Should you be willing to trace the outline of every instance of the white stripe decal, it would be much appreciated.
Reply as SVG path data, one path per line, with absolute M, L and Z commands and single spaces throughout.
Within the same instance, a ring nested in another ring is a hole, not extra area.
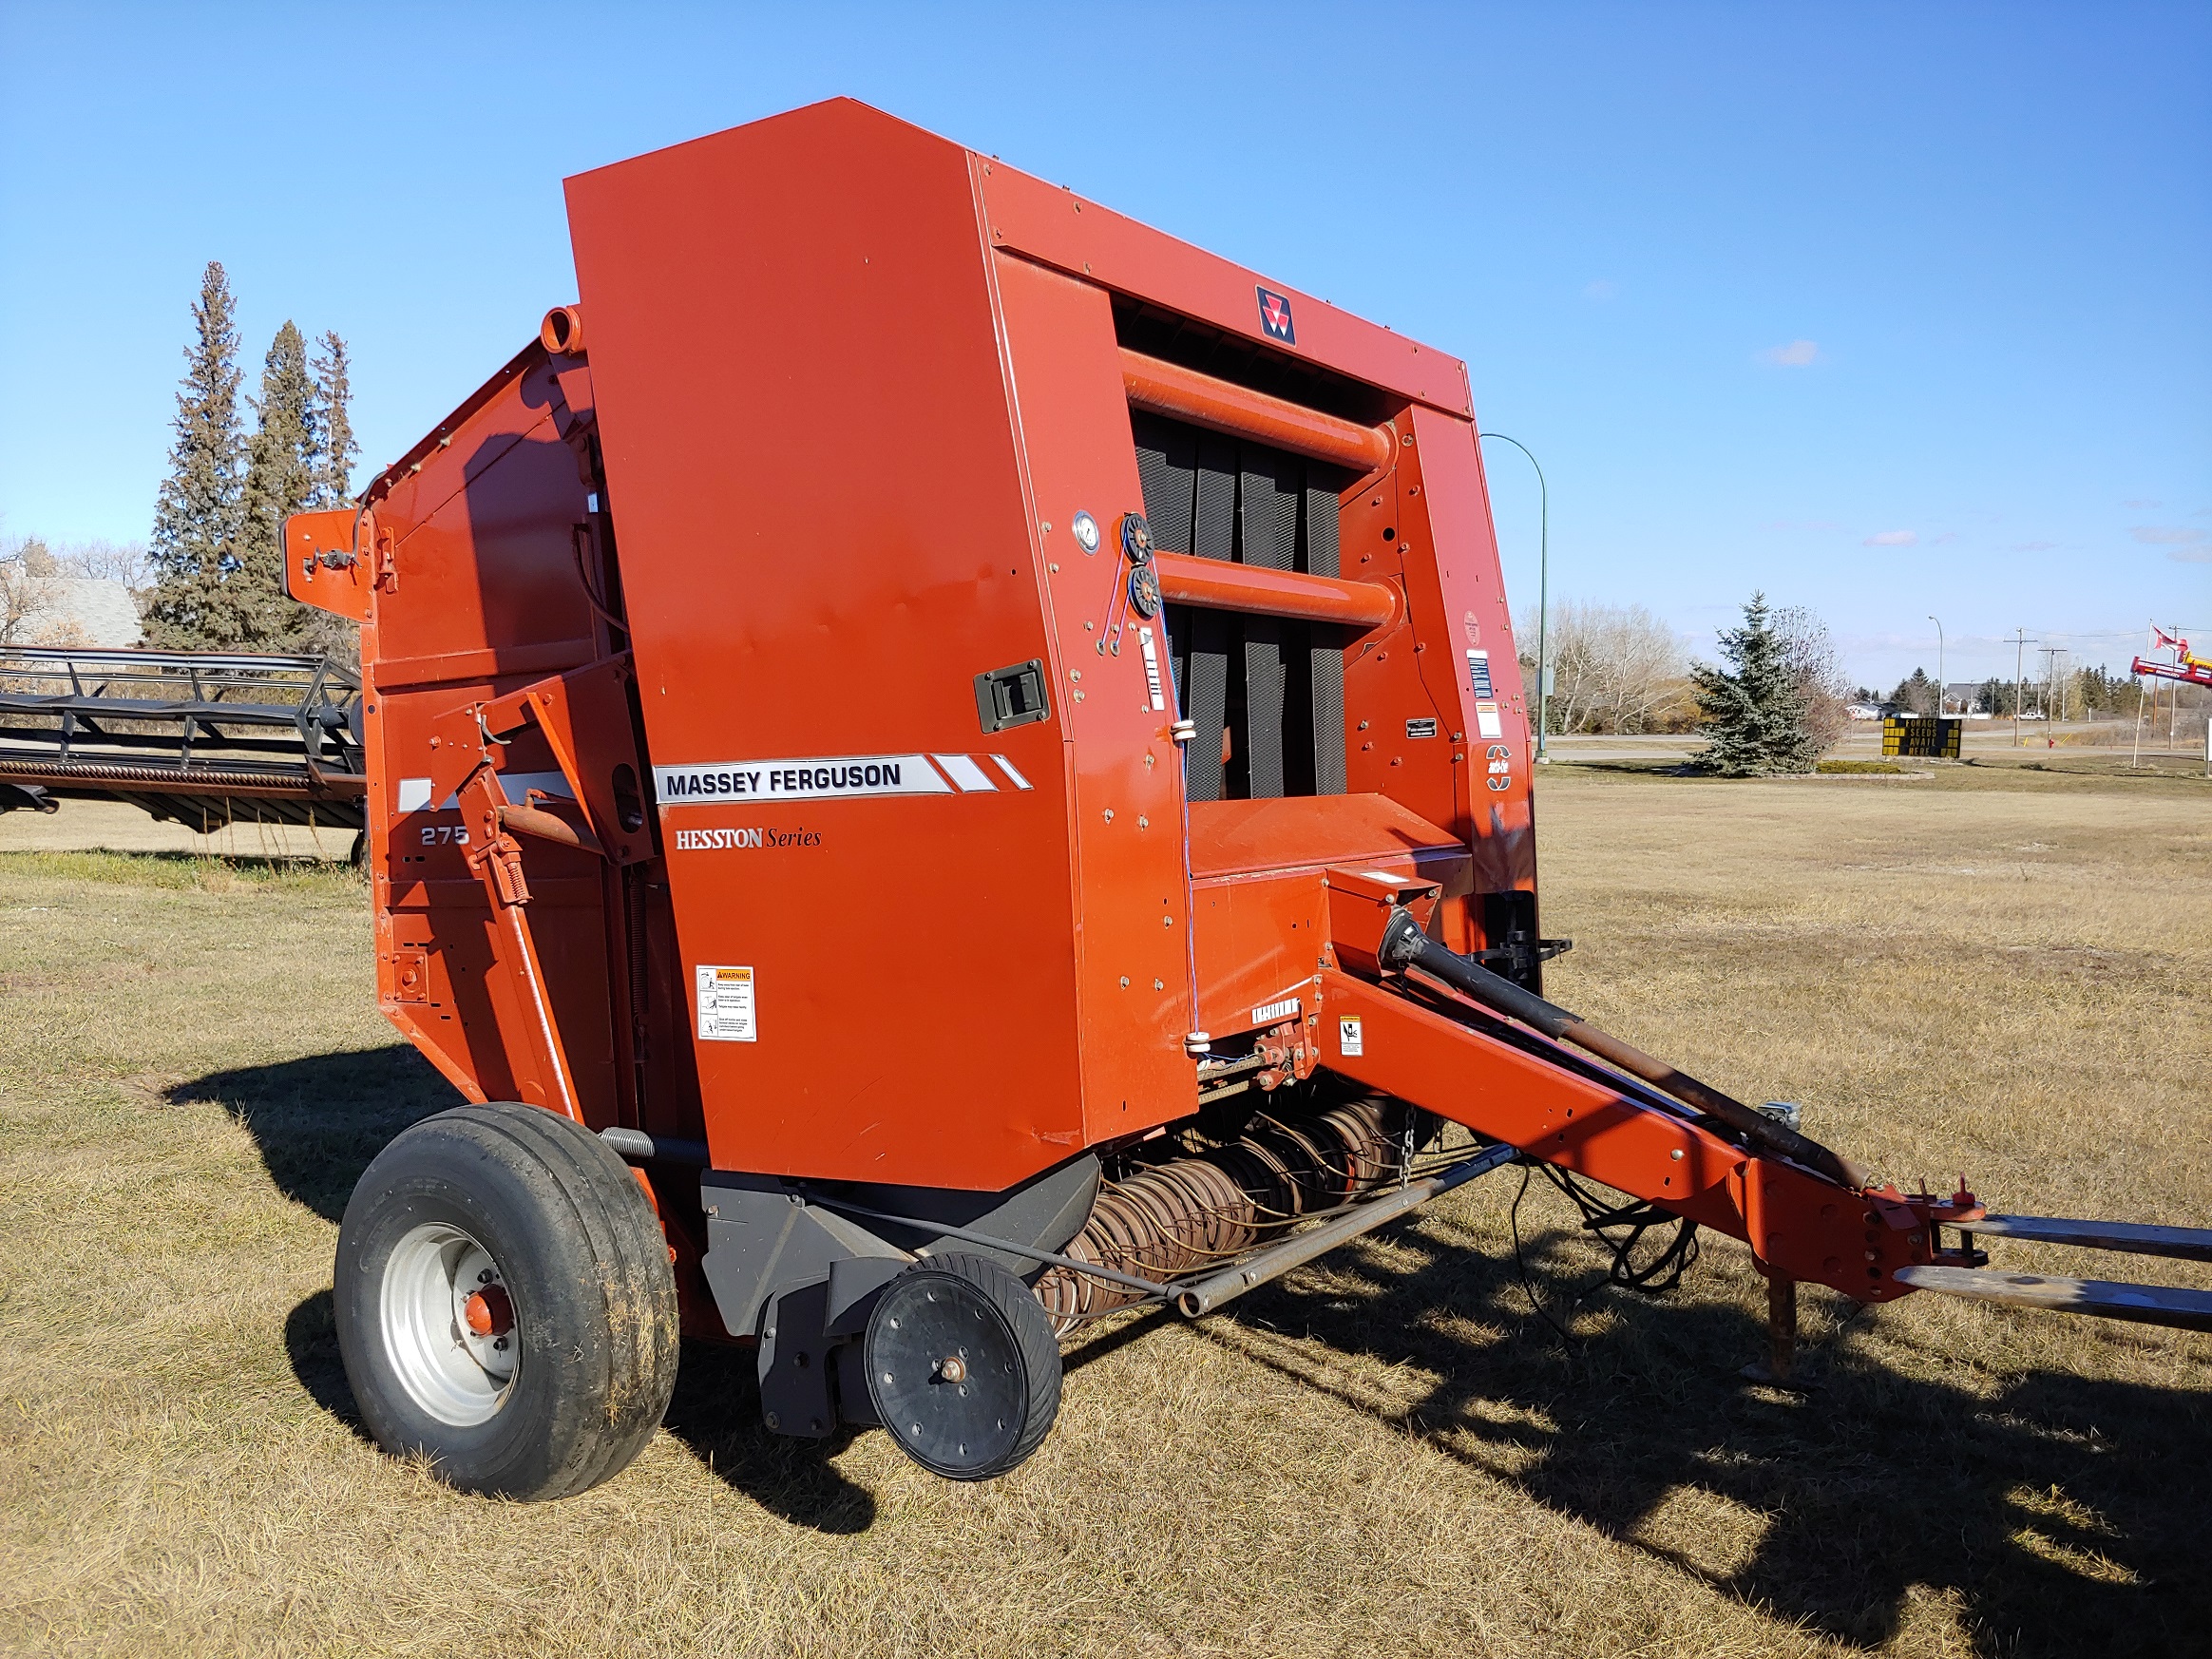
M 523 804 L 530 789 L 563 799 L 572 798 L 573 792 L 564 774 L 559 772 L 511 772 L 498 773 L 504 794 L 509 804 Z M 431 780 L 426 776 L 400 779 L 395 810 L 402 815 L 429 810 Z M 449 793 L 442 810 L 457 809 L 457 798 Z
M 1019 791 L 1029 791 L 1033 789 L 1032 785 L 1004 754 L 994 754 L 990 757 Z
M 1152 627 L 1140 626 L 1138 630 L 1144 669 L 1146 677 L 1150 710 L 1155 712 L 1164 710 L 1165 706 L 1162 677 Z
M 995 791 L 998 787 L 969 754 L 941 754 L 933 753 L 931 757 L 954 783 L 964 792 Z
M 655 767 L 655 782 L 660 809 L 764 799 L 809 800 L 948 793 L 953 790 L 921 753 L 792 759 L 747 760 Z

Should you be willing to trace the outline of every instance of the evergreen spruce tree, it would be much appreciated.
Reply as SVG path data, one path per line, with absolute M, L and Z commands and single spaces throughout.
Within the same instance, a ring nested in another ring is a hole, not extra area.
M 350 422 L 350 355 L 345 341 L 333 331 L 327 331 L 317 339 L 318 352 L 310 364 L 313 383 L 310 467 L 313 491 L 309 505 L 330 509 L 346 505 L 352 497 L 351 469 L 358 449 Z
M 313 385 L 304 338 L 289 319 L 279 329 L 266 355 L 259 397 L 253 400 L 258 422 L 249 448 L 238 565 L 225 584 L 227 618 L 235 637 L 222 642 L 247 649 L 277 649 L 288 643 L 295 629 L 294 606 L 284 593 L 282 532 L 285 518 L 307 507 L 314 490 Z
M 205 269 L 200 297 L 193 310 L 197 339 L 185 352 L 188 369 L 179 391 L 169 473 L 159 493 L 148 561 L 156 579 L 144 615 L 149 644 L 187 648 L 229 642 L 223 620 L 226 579 L 238 563 L 237 547 L 242 517 L 244 443 L 238 410 L 239 380 L 234 304 L 222 264 L 211 261 Z
M 1786 641 L 1776 630 L 1763 593 L 1755 593 L 1744 610 L 1744 625 L 1720 635 L 1721 653 L 1734 672 L 1700 663 L 1690 673 L 1704 715 L 1701 728 L 1707 744 L 1693 759 L 1701 768 L 1726 777 L 1810 772 L 1821 746 L 1807 726 L 1808 704 L 1787 661 Z

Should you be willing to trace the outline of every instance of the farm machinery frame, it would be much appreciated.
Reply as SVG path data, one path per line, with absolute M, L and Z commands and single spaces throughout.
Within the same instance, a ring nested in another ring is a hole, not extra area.
M 1880 1303 L 1925 1288 L 2208 1325 L 2212 1297 L 1990 1273 L 1978 1238 L 2087 1225 L 1989 1216 L 1972 1193 L 1915 1194 L 1546 1001 L 1538 905 L 1528 722 L 1464 368 L 1455 359 L 866 106 L 840 99 L 582 175 L 566 185 L 581 296 L 347 508 L 287 523 L 290 592 L 361 624 L 367 826 L 381 1007 L 471 1102 L 403 1134 L 364 1174 L 340 1230 L 338 1339 L 367 1424 L 387 1447 L 426 1449 L 460 1486 L 535 1498 L 582 1490 L 622 1467 L 659 1421 L 681 1336 L 754 1344 L 767 1424 L 799 1437 L 878 1423 L 926 1468 L 965 1479 L 1013 1468 L 1050 1429 L 1060 1388 L 1057 1333 L 1142 1301 L 1196 1316 L 1506 1161 L 1536 1161 L 1629 1196 L 1605 1222 L 1707 1229 L 1744 1241 L 1771 1287 L 1772 1367 L 1787 1369 L 1798 1282 Z M 2206 1254 L 2207 1235 L 2133 1229 L 2138 1247 Z

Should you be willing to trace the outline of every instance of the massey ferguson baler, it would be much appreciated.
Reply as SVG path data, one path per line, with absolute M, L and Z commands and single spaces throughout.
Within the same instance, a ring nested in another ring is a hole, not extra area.
M 1508 1160 L 1549 1164 L 1606 1225 L 1676 1224 L 1675 1247 L 1623 1279 L 1679 1268 L 1694 1227 L 1744 1239 L 1771 1285 L 1776 1364 L 1786 1365 L 1797 1281 L 1879 1302 L 1921 1285 L 2206 1324 L 2212 1297 L 1987 1274 L 1972 1234 L 2083 1226 L 1985 1215 L 1971 1194 L 1915 1196 L 1544 1001 L 1527 720 L 1464 370 L 1457 360 L 857 104 L 837 100 L 580 176 L 566 187 L 581 297 L 347 509 L 288 524 L 290 591 L 359 622 L 380 1005 L 470 1101 L 403 1134 L 364 1174 L 342 1225 L 335 1273 L 339 1338 L 355 1399 L 380 1443 L 429 1452 L 457 1485 L 527 1497 L 578 1492 L 623 1467 L 668 1402 L 680 1336 L 755 1344 L 765 1422 L 797 1437 L 876 1424 L 936 1473 L 986 1478 L 1030 1455 L 1058 1410 L 1059 1332 L 1122 1306 L 1167 1300 L 1193 1317 Z M 2202 1253 L 2207 1235 L 2118 1229 L 2169 1253 Z

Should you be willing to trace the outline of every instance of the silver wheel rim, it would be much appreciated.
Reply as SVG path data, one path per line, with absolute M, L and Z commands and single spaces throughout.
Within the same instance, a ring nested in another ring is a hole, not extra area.
M 380 1312 L 385 1347 L 399 1379 L 415 1404 L 439 1421 L 454 1427 L 468 1427 L 486 1421 L 499 1410 L 513 1383 L 520 1354 L 519 1330 L 512 1327 L 471 1329 L 468 1303 L 481 1292 L 495 1291 L 501 1305 L 506 1298 L 503 1271 L 482 1245 L 463 1230 L 444 1223 L 427 1223 L 410 1230 L 393 1249 L 383 1277 Z

